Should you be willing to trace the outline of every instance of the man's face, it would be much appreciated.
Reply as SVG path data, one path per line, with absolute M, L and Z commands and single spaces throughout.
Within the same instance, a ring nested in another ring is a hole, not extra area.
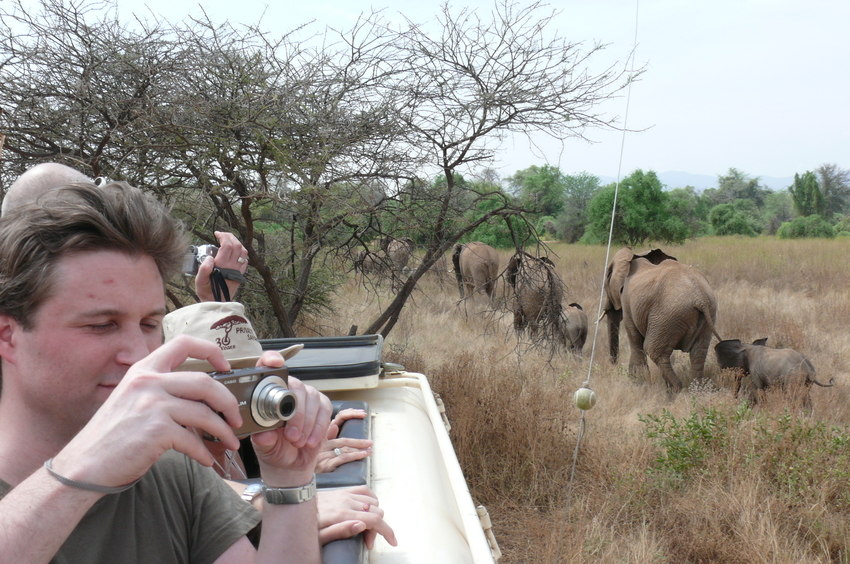
M 148 256 L 132 256 L 116 251 L 91 251 L 60 258 L 54 273 L 52 292 L 34 315 L 32 329 L 25 331 L 18 326 L 13 358 L 7 358 L 4 367 L 4 395 L 7 391 L 18 394 L 17 401 L 24 403 L 30 412 L 54 422 L 75 433 L 103 403 L 131 365 L 162 344 L 161 322 L 166 310 L 162 279 L 153 259 Z

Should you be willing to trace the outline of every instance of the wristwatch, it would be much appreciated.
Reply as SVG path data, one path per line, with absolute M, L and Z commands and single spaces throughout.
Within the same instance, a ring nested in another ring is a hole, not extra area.
M 309 501 L 315 496 L 316 490 L 316 479 L 314 475 L 310 483 L 303 486 L 285 488 L 264 486 L 262 490 L 264 498 L 267 503 L 275 505 L 284 504 L 298 504 Z
M 254 500 L 258 497 L 263 493 L 263 483 L 250 483 L 243 491 L 241 495 L 242 499 L 248 503 L 253 504 Z

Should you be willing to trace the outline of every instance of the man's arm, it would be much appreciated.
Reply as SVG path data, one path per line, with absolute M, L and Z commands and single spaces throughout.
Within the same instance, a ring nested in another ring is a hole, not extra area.
M 53 459 L 53 470 L 70 481 L 110 488 L 126 485 L 141 477 L 163 453 L 171 449 L 181 452 L 208 466 L 212 464 L 212 457 L 199 437 L 187 428 L 197 428 L 219 437 L 231 448 L 238 448 L 238 442 L 227 422 L 235 426 L 241 423 L 236 400 L 223 385 L 203 373 L 169 373 L 189 356 L 208 359 L 217 369 L 226 370 L 228 366 L 219 348 L 213 343 L 187 337 L 178 337 L 132 366 L 125 377 L 88 423 Z M 11 562 L 48 562 L 71 534 L 85 514 L 103 494 L 65 484 L 42 467 L 15 486 L 0 502 L 0 556 Z
M 289 388 L 296 396 L 298 406 L 295 413 L 284 427 L 256 434 L 251 437 L 259 461 L 262 478 L 267 487 L 280 488 L 296 488 L 313 482 L 317 455 L 325 439 L 332 410 L 331 404 L 327 397 L 311 387 L 294 378 L 289 378 Z M 263 530 L 275 532 L 261 536 L 256 562 L 269 562 L 320 563 L 317 504 L 315 496 L 311 500 L 300 503 L 284 504 L 270 504 L 264 500 L 263 513 Z M 284 361 L 278 352 L 266 351 L 257 363 L 272 367 L 282 366 Z M 229 550 L 216 561 L 221 564 L 240 561 L 234 555 L 241 555 L 240 540 Z
M 73 488 L 62 484 L 47 473 L 46 469 L 40 468 L 8 493 L 0 502 L 0 553 L 6 562 L 49 563 L 85 514 L 103 494 Z

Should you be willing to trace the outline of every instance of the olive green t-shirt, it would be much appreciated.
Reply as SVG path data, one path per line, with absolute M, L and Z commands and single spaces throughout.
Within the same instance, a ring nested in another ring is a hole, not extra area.
M 104 496 L 90 509 L 52 560 L 55 564 L 108 563 L 204 564 L 212 562 L 260 522 L 260 515 L 211 470 L 174 451 L 170 451 L 163 456 L 135 486 L 122 493 Z M 0 499 L 11 489 L 5 482 L 0 481 Z

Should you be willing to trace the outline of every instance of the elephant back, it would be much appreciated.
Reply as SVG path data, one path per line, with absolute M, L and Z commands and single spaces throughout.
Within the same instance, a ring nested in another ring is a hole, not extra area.
M 545 257 L 535 257 L 521 250 L 511 257 L 505 270 L 505 274 L 514 294 L 515 308 L 519 308 L 526 317 L 533 319 L 549 319 L 554 320 L 561 315 L 564 292 L 564 283 L 555 270 L 553 264 Z

